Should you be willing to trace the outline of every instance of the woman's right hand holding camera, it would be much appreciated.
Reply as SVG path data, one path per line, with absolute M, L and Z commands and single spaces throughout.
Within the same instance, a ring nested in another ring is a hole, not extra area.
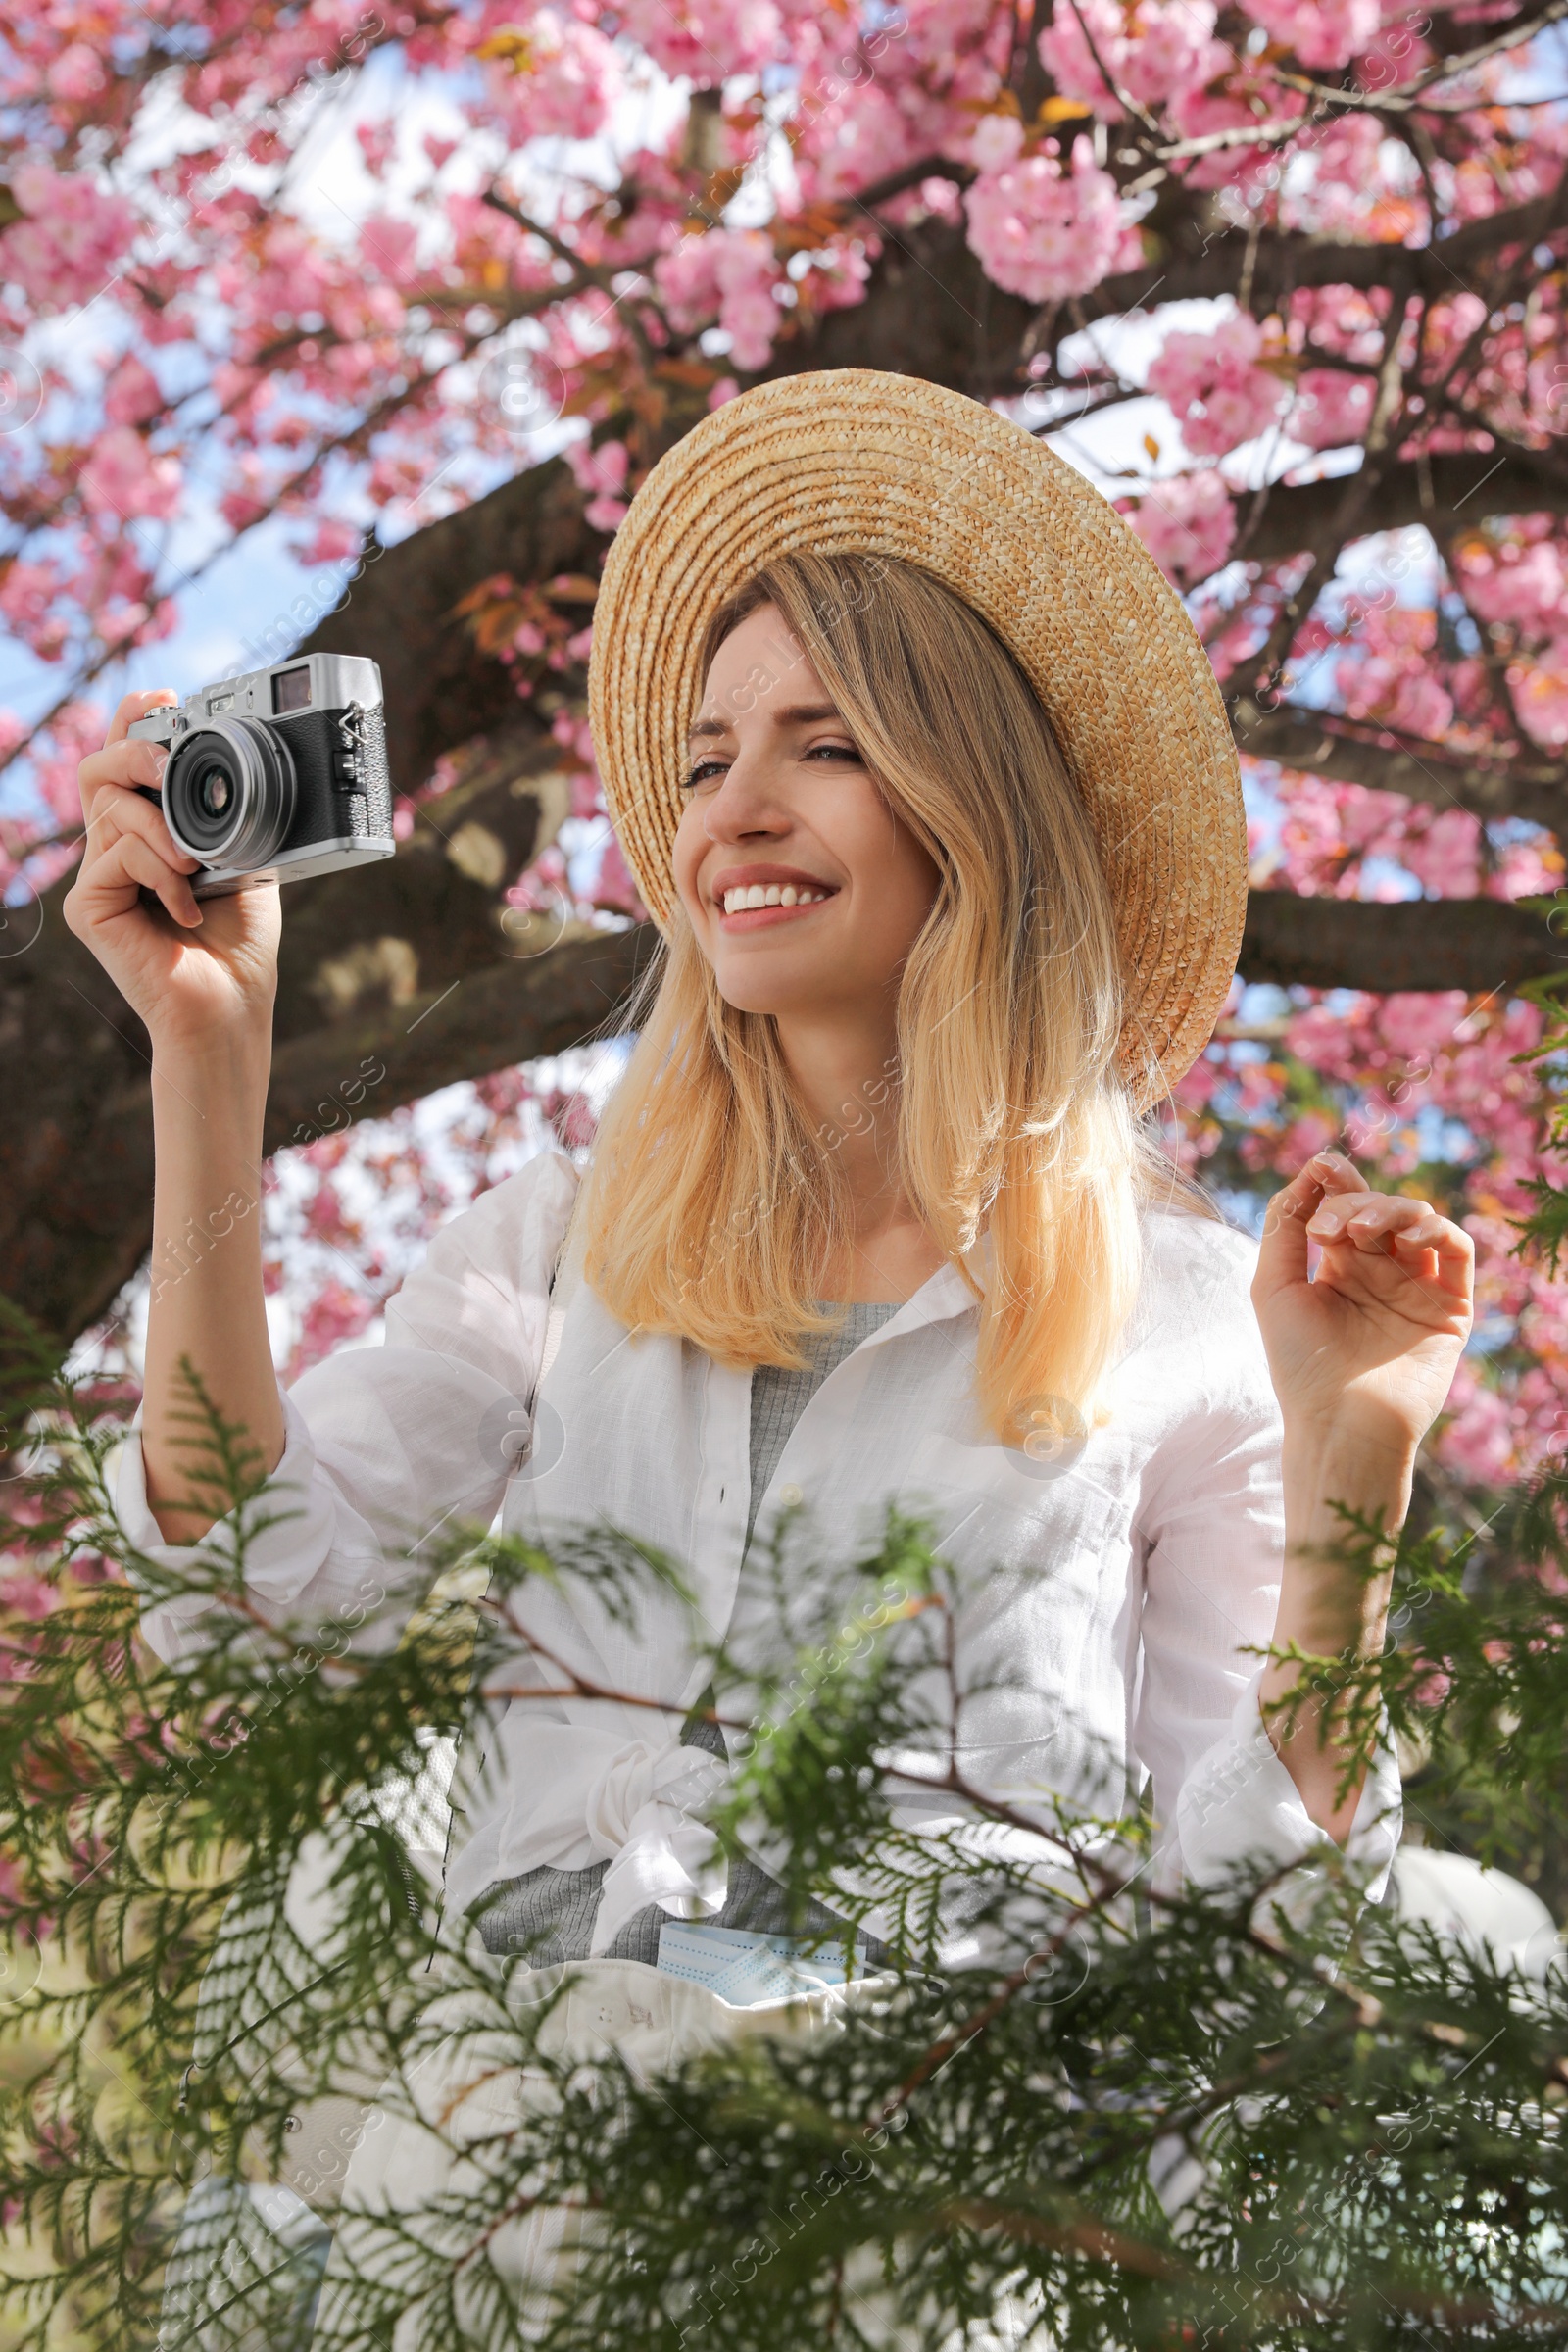
M 161 807 L 137 788 L 162 782 L 163 747 L 127 736 L 130 722 L 176 698 L 161 689 L 122 700 L 103 748 L 83 760 L 77 770 L 87 840 L 64 911 L 70 928 L 91 951 L 145 1025 L 152 1045 L 152 1101 L 156 1170 L 142 1427 L 147 1500 L 166 1542 L 194 1544 L 215 1520 L 191 1478 L 188 1361 L 214 1406 L 246 1436 L 264 1472 L 275 1469 L 284 1447 L 284 1422 L 267 1321 L 261 1250 L 263 1131 L 270 1071 L 280 912 L 275 881 L 197 901 L 189 881 L 199 862 L 176 850 Z
M 143 792 L 162 783 L 164 747 L 127 736 L 130 723 L 177 698 L 164 689 L 127 695 L 119 705 L 103 748 L 80 762 L 78 779 L 86 835 L 82 861 L 63 906 L 67 924 L 102 963 L 149 1032 L 155 1055 L 202 1053 L 220 1041 L 232 1047 L 237 1031 L 255 1040 L 270 1033 L 281 914 L 277 885 L 265 883 L 198 902 L 190 885 L 199 861 L 176 849 L 161 807 Z

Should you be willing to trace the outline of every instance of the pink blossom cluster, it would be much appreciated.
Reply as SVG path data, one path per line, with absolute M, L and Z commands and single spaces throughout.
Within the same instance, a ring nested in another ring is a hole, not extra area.
M 921 149 L 916 128 L 890 92 L 874 81 L 863 90 L 841 92 L 812 106 L 803 132 L 803 147 L 821 197 L 827 201 L 869 187 L 917 159 Z
M 1280 193 L 1279 211 L 1281 226 L 1306 234 L 1368 242 L 1416 242 L 1428 224 L 1422 182 L 1396 148 L 1383 155 L 1384 129 L 1378 117 L 1365 113 L 1333 117 L 1302 129 L 1295 143 L 1295 154 L 1310 172 L 1296 167 Z
M 583 513 L 593 528 L 613 531 L 626 513 L 626 502 L 621 495 L 626 485 L 629 455 L 624 439 L 611 437 L 596 448 L 585 438 L 570 443 L 564 455 L 578 486 L 590 495 Z
M 621 64 L 612 40 L 585 16 L 550 7 L 532 9 L 522 29 L 525 45 L 485 62 L 485 73 L 490 111 L 512 144 L 518 149 L 534 138 L 592 139 L 604 130 L 625 83 Z
M 980 172 L 964 194 L 970 243 L 995 284 L 1036 302 L 1084 293 L 1119 267 L 1131 267 L 1142 255 L 1135 233 L 1124 224 L 1116 182 L 1095 164 L 1088 139 L 1074 140 L 1070 171 L 1063 172 L 1058 156 L 1044 149 Z
M 1191 587 L 1212 576 L 1226 562 L 1237 530 L 1233 499 L 1218 468 L 1208 467 L 1160 480 L 1134 503 L 1122 502 L 1131 525 L 1166 575 L 1179 587 Z
M 1295 290 L 1288 302 L 1287 343 L 1291 354 L 1308 359 L 1319 353 L 1374 371 L 1381 364 L 1387 297 L 1380 288 L 1370 292 L 1350 285 L 1332 284 Z M 1433 306 L 1432 326 L 1457 358 L 1458 345 L 1467 339 L 1470 327 L 1463 323 L 1471 297 L 1462 293 Z
M 1373 377 L 1333 368 L 1320 368 L 1303 369 L 1296 380 L 1296 396 L 1287 416 L 1287 428 L 1291 438 L 1318 451 L 1360 443 L 1364 437 L 1373 413 L 1376 386 Z
M 138 354 L 132 351 L 126 353 L 106 382 L 104 397 L 104 412 L 109 423 L 119 426 L 135 426 L 145 423 L 162 410 L 165 404 L 163 391 L 156 376 Z
M 688 235 L 656 262 L 653 272 L 673 323 L 689 333 L 712 318 L 729 335 L 732 364 L 745 372 L 755 372 L 766 364 L 783 318 L 773 290 L 785 280 L 769 237 L 760 230 L 711 229 L 703 234 Z
M 1363 196 L 1376 188 L 1384 129 L 1376 118 L 1364 112 L 1334 116 L 1302 133 L 1298 152 L 1310 157 L 1313 188 L 1318 192 L 1329 186 L 1354 191 Z
M 304 568 L 313 569 L 333 565 L 357 554 L 364 542 L 364 534 L 357 525 L 337 517 L 321 516 L 297 551 L 299 561 Z
M 127 424 L 117 424 L 101 436 L 81 471 L 79 485 L 84 504 L 92 514 L 109 513 L 127 519 L 135 516 L 169 520 L 178 509 L 182 483 L 182 467 L 172 452 L 154 453 L 144 436 Z
M 821 248 L 807 257 L 807 266 L 796 279 L 798 301 L 817 313 L 856 307 L 864 300 L 872 269 L 872 254 L 861 241 L 852 241 Z
M 37 160 L 20 162 L 10 172 L 10 194 L 24 217 L 0 234 L 0 276 L 16 279 L 41 316 L 91 302 L 110 285 L 136 233 L 137 219 L 127 200 L 104 191 L 85 172 L 63 173 Z
M 13 562 L 0 578 L 0 612 L 11 635 L 25 644 L 38 659 L 51 662 L 59 660 L 69 641 L 69 621 L 59 600 L 65 576 L 57 563 L 21 558 Z M 8 756 L 24 736 L 18 721 L 14 738 L 4 745 Z
M 1123 92 L 1145 109 L 1156 109 L 1202 88 L 1234 62 L 1232 50 L 1213 36 L 1217 11 L 1210 0 L 1139 0 L 1128 10 L 1113 0 L 1076 0 L 1076 6 L 1058 8 L 1037 41 L 1039 55 L 1062 95 L 1088 104 L 1103 121 L 1121 121 L 1126 113 L 1116 93 Z
M 1568 550 L 1552 533 L 1552 521 L 1543 515 L 1531 530 L 1506 537 L 1478 535 L 1466 541 L 1460 551 L 1460 578 L 1471 610 L 1486 621 L 1511 623 L 1533 634 L 1549 637 L 1568 636 Z
M 1238 312 L 1209 333 L 1177 332 L 1168 336 L 1146 380 L 1148 389 L 1167 402 L 1181 425 L 1183 440 L 1195 456 L 1221 456 L 1264 431 L 1279 413 L 1284 389 L 1279 376 L 1257 364 L 1264 347 L 1263 330 L 1249 313 Z
M 1521 727 L 1536 743 L 1554 749 L 1568 743 L 1568 557 L 1552 517 L 1544 515 L 1515 519 L 1509 527 L 1471 535 L 1457 549 L 1459 581 L 1471 610 L 1507 647 L 1506 682 Z
M 554 1065 L 510 1067 L 450 1093 L 438 1124 L 422 1105 L 407 1107 L 276 1154 L 264 1185 L 264 1280 L 271 1296 L 283 1295 L 295 1311 L 282 1376 L 287 1384 L 337 1348 L 361 1340 L 441 1225 L 544 1146 L 577 1152 L 592 1144 L 597 1121 L 592 1096 L 573 1068 L 589 1057 L 572 1054 Z
M 1247 13 L 1307 68 L 1340 69 L 1369 49 L 1379 34 L 1382 19 L 1380 0 L 1247 0 Z
M 1245 55 L 1218 82 L 1179 93 L 1170 110 L 1183 139 L 1196 139 L 1306 117 L 1305 95 L 1281 84 Z M 1199 189 L 1231 189 L 1246 202 L 1256 202 L 1271 171 L 1278 171 L 1279 150 L 1274 144 L 1223 146 L 1176 166 L 1187 184 Z
M 789 130 L 806 202 L 852 194 L 924 157 L 963 157 L 974 109 L 995 107 L 1004 90 L 1012 52 L 1008 12 L 966 0 L 914 0 L 911 5 L 873 13 L 823 11 L 810 0 L 790 0 L 789 39 L 800 64 L 799 104 Z M 952 218 L 955 192 L 950 182 L 933 179 L 890 200 L 884 216 L 901 226 L 928 209 Z
M 552 721 L 552 734 L 564 753 L 574 761 L 572 814 L 576 816 L 602 816 L 604 812 L 603 793 L 592 737 L 585 709 L 576 709 L 568 706 L 559 710 Z
M 649 919 L 648 910 L 641 899 L 635 879 L 624 858 L 618 839 L 612 831 L 609 831 L 589 895 L 593 905 L 597 907 L 630 916 L 638 920 Z
M 1437 616 L 1431 608 L 1378 607 L 1363 614 L 1352 645 L 1335 663 L 1335 683 L 1347 713 L 1355 719 L 1380 721 L 1402 733 L 1436 742 L 1445 738 L 1454 718 L 1454 696 L 1430 667 L 1437 635 Z
M 1568 648 L 1558 644 L 1544 657 L 1529 664 L 1510 664 L 1506 675 L 1524 731 L 1537 743 L 1554 749 L 1568 745 Z
M 782 54 L 782 15 L 774 0 L 626 0 L 617 13 L 628 34 L 665 74 L 705 84 L 720 83 L 729 75 L 760 74 L 764 65 Z
M 381 1303 L 371 1289 L 355 1289 L 339 1277 L 329 1274 L 311 1298 L 300 1320 L 299 1331 L 284 1367 L 284 1378 L 290 1385 L 308 1369 L 341 1348 L 361 1338 Z M 329 1180 L 323 1180 L 318 1200 L 329 1190 Z
M 83 698 L 69 702 L 54 713 L 47 730 L 45 752 L 34 770 L 36 783 L 57 823 L 66 827 L 80 822 L 80 802 L 75 770 L 83 757 L 101 743 L 109 712 L 100 702 Z
M 1562 861 L 1546 835 L 1534 832 L 1499 843 L 1485 843 L 1480 822 L 1472 812 L 1438 801 L 1417 803 L 1398 795 L 1318 777 L 1286 774 L 1273 787 L 1281 808 L 1277 841 L 1254 866 L 1253 882 L 1286 885 L 1301 895 L 1397 899 L 1407 895 L 1394 870 L 1379 877 L 1369 869 L 1400 869 L 1439 896 L 1515 898 L 1549 894 L 1562 885 Z

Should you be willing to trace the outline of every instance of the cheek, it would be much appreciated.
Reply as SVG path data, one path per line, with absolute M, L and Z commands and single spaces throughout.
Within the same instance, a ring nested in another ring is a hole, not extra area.
M 939 877 L 936 866 L 910 835 L 901 832 L 896 858 L 890 862 L 885 885 L 890 921 L 906 945 L 912 941 L 925 921 L 937 895 Z
M 695 878 L 706 844 L 700 825 L 694 821 L 696 810 L 689 803 L 677 826 L 672 849 L 672 874 L 676 889 L 686 904 L 689 912 L 696 912 Z

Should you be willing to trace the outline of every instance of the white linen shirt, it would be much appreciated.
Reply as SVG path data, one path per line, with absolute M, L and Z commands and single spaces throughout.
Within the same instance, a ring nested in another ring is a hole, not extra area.
M 1217 1220 L 1153 1208 L 1143 1214 L 1145 1275 L 1100 1422 L 1058 1464 L 1036 1463 L 988 1433 L 972 1397 L 979 1308 L 956 1268 L 944 1266 L 827 1376 L 791 1432 L 758 1514 L 759 1543 L 780 1506 L 798 1506 L 827 1578 L 876 1550 L 888 1498 L 929 1516 L 941 1549 L 974 1588 L 960 1622 L 961 1651 L 981 1694 L 964 1708 L 962 1761 L 968 1778 L 1025 1811 L 1054 1797 L 1115 1814 L 1151 1775 L 1163 1881 L 1215 1885 L 1248 1856 L 1284 1868 L 1325 1847 L 1261 1723 L 1256 1691 L 1277 1607 L 1283 1539 L 1279 1415 L 1249 1293 L 1255 1246 Z M 248 1592 L 261 1614 L 278 1623 L 366 1622 L 370 1641 L 395 1639 L 399 1617 L 384 1601 L 411 1546 L 460 1518 L 538 1542 L 602 1519 L 662 1548 L 684 1567 L 697 1595 L 698 1623 L 667 1593 L 653 1597 L 633 1630 L 613 1624 L 584 1585 L 524 1589 L 527 1628 L 577 1679 L 659 1708 L 589 1698 L 492 1698 L 493 1755 L 447 1881 L 451 1909 L 543 1863 L 573 1870 L 609 1858 L 593 1949 L 649 1901 L 684 1918 L 710 1915 L 723 1900 L 723 1870 L 694 1819 L 724 1766 L 678 1737 L 708 1676 L 700 1642 L 730 1628 L 740 1583 L 749 1502 L 750 1369 L 724 1366 L 679 1336 L 629 1333 L 584 1282 L 569 1297 L 555 1356 L 541 1382 L 551 1279 L 579 1178 L 566 1156 L 547 1151 L 442 1229 L 386 1311 L 384 1343 L 335 1353 L 283 1394 L 287 1446 L 271 1483 L 294 1515 L 263 1533 L 248 1552 Z M 1348 1849 L 1379 1896 L 1400 1830 L 1398 1768 L 1386 1743 L 1367 1778 Z M 165 1544 L 147 1507 L 139 1436 L 122 1453 L 116 1499 L 126 1532 L 152 1557 L 177 1565 L 186 1547 Z M 166 1660 L 204 1639 L 196 1595 L 147 1608 L 145 1638 Z M 509 1679 L 514 1690 L 543 1673 L 525 1657 Z M 517 1433 L 532 1430 L 528 1458 L 516 1467 Z

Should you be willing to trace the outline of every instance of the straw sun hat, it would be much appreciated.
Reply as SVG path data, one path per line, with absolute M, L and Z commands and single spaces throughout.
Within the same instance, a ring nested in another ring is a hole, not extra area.
M 1218 683 L 1179 600 L 1140 542 L 1097 490 L 1025 430 L 970 398 L 916 377 L 850 368 L 786 377 L 747 390 L 710 414 L 658 463 L 634 498 L 611 547 L 597 603 L 589 678 L 591 727 L 610 812 L 646 906 L 665 931 L 676 902 L 671 865 L 689 729 L 705 683 L 697 668 L 705 626 L 716 605 L 774 558 L 799 548 L 894 556 L 934 575 L 977 611 L 1010 649 L 1034 687 L 1091 816 L 1111 889 L 1128 988 L 1122 1057 L 1129 1080 L 1147 1102 L 1150 1053 L 1169 1087 L 1206 1045 L 1235 969 L 1246 905 L 1247 840 L 1237 759 Z

